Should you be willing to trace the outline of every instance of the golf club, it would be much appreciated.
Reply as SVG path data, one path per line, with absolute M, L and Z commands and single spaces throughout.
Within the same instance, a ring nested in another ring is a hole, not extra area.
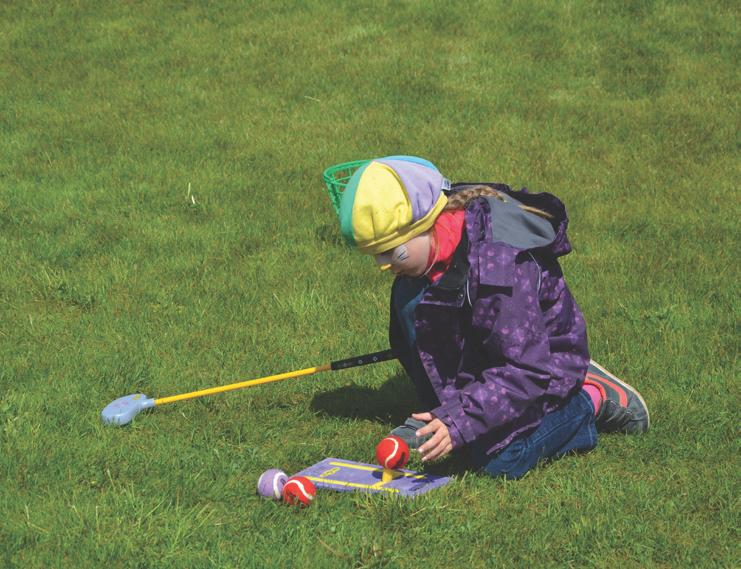
M 152 399 L 141 393 L 128 395 L 117 399 L 108 404 L 101 413 L 102 420 L 105 424 L 124 425 L 129 424 L 140 411 L 161 405 L 249 387 L 257 385 L 310 375 L 329 370 L 335 371 L 394 359 L 391 350 L 387 350 L 336 361 L 323 365 L 265 377 L 186 393 L 157 399 Z

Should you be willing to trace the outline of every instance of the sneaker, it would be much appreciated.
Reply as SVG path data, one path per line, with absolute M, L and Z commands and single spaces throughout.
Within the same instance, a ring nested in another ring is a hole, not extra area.
M 416 437 L 416 431 L 425 426 L 427 423 L 410 418 L 408 418 L 403 425 L 397 427 L 389 433 L 398 437 L 405 441 L 410 449 L 417 449 L 432 437 L 432 433 L 421 437 Z
M 585 379 L 585 384 L 596 386 L 602 395 L 602 404 L 596 416 L 596 427 L 599 432 L 619 432 L 629 434 L 640 434 L 648 431 L 650 420 L 648 408 L 640 393 L 634 388 L 616 377 L 594 361 L 591 361 Z

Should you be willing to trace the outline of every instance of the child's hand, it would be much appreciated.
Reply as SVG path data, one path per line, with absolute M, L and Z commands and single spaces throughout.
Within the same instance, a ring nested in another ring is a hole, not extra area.
M 452 449 L 452 441 L 447 426 L 434 415 L 428 412 L 412 414 L 412 418 L 416 420 L 427 422 L 428 424 L 417 431 L 416 436 L 420 437 L 430 433 L 434 433 L 431 439 L 419 447 L 418 451 L 422 454 L 422 461 L 424 462 L 438 459 L 443 457 L 449 453 Z

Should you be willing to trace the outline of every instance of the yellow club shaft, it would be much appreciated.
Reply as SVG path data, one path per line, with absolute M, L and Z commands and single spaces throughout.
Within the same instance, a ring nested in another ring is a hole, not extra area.
M 329 371 L 331 368 L 331 364 L 324 365 L 260 378 L 231 384 L 223 386 L 210 388 L 172 396 L 156 399 L 154 400 L 155 405 L 161 405 L 175 402 L 229 391 L 282 380 L 304 376 L 324 371 Z

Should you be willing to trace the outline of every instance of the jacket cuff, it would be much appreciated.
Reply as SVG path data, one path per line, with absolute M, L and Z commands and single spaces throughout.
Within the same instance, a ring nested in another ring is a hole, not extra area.
M 435 416 L 443 422 L 448 428 L 449 434 L 451 438 L 453 449 L 457 449 L 473 441 L 474 439 L 473 433 L 467 433 L 465 427 L 465 415 L 461 404 L 458 400 L 454 402 L 446 403 L 429 411 Z

